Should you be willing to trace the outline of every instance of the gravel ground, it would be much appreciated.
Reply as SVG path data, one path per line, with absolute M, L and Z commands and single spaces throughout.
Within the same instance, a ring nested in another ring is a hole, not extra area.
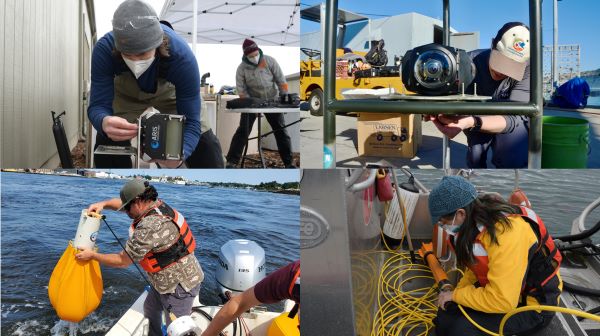
M 82 140 L 83 141 L 79 141 L 75 148 L 72 150 L 71 154 L 75 168 L 86 168 L 86 159 L 85 155 L 86 147 L 86 142 Z M 263 149 L 263 154 L 265 159 L 265 163 L 268 168 L 284 168 L 283 162 L 281 160 L 277 151 Z M 249 160 L 246 160 L 244 168 L 262 168 L 260 162 L 253 162 Z M 298 168 L 300 167 L 300 153 L 293 153 L 293 161 L 294 165 Z M 254 159 L 259 160 L 259 154 L 255 154 L 253 155 L 249 155 L 249 157 Z

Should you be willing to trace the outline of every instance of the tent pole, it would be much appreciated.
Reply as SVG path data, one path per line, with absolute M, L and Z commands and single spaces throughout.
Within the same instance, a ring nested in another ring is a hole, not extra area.
M 194 56 L 197 56 L 196 45 L 197 47 L 197 22 L 198 4 L 198 0 L 193 0 L 193 24 L 192 45 L 192 49 Z

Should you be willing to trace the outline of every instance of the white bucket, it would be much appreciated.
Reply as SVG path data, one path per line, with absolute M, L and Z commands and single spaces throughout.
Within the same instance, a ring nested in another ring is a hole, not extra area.
M 97 235 L 99 230 L 101 217 L 93 215 L 88 216 L 87 210 L 82 210 L 80 219 L 77 231 L 75 237 L 73 241 L 73 247 L 80 249 L 85 248 L 90 249 L 94 248 Z

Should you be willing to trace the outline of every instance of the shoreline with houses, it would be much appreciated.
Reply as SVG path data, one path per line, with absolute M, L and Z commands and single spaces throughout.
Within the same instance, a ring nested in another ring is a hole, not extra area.
M 1 169 L 1 172 L 16 173 L 50 175 L 73 177 L 86 178 L 113 179 L 124 179 L 141 178 L 150 182 L 157 183 L 164 183 L 188 186 L 198 186 L 211 188 L 216 187 L 239 189 L 243 189 L 293 195 L 300 195 L 299 182 L 293 182 L 279 183 L 275 181 L 261 183 L 256 185 L 232 182 L 206 182 L 194 180 L 189 180 L 182 176 L 170 176 L 164 175 L 160 176 L 156 176 L 136 174 L 127 176 L 108 172 L 83 169 L 64 169 L 60 170 L 44 169 Z

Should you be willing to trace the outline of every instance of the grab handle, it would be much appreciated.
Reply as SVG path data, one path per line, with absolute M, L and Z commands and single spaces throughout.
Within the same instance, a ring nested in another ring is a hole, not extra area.
M 356 183 L 359 177 L 363 174 L 364 170 L 360 169 L 356 169 L 349 178 L 346 184 L 347 187 L 350 191 L 355 192 L 361 191 L 371 186 L 375 181 L 377 173 L 377 169 L 368 169 L 369 174 L 367 178 L 363 181 Z

